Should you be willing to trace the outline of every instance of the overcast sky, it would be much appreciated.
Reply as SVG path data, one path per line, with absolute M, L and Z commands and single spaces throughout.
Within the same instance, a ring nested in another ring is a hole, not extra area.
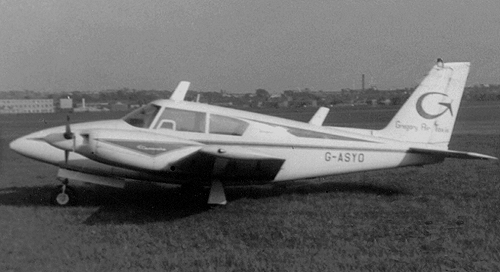
M 276 94 L 287 89 L 307 88 L 328 91 L 361 87 L 361 74 L 366 74 L 366 82 L 380 88 L 412 87 L 417 85 L 439 56 L 446 61 L 468 61 L 472 62 L 468 85 L 480 83 L 500 83 L 500 0 L 328 0 L 324 1 L 266 0 L 204 1 L 196 0 L 162 0 L 154 1 L 122 0 L 0 0 L 0 91 L 29 89 L 39 91 L 83 91 L 125 87 L 139 89 L 173 89 L 181 79 L 191 81 L 193 90 L 208 91 L 251 92 L 260 87 Z

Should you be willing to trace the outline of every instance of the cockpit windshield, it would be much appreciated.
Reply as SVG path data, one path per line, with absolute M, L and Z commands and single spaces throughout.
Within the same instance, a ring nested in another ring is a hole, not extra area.
M 154 119 L 158 113 L 161 107 L 153 104 L 148 104 L 128 114 L 124 117 L 123 118 L 124 121 L 133 126 L 141 128 L 149 128 Z

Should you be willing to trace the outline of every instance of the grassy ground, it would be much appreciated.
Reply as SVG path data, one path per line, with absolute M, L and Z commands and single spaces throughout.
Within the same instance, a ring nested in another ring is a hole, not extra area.
M 360 270 L 375 271 L 500 271 L 500 169 L 496 163 L 480 161 L 448 160 L 437 165 L 361 173 L 309 180 L 309 184 L 298 183 L 289 187 L 251 187 L 226 189 L 230 203 L 227 207 L 207 208 L 203 198 L 184 199 L 177 188 L 132 185 L 124 190 L 99 187 L 79 187 L 80 205 L 68 208 L 56 208 L 48 205 L 48 198 L 55 183 L 56 168 L 18 156 L 6 148 L 9 141 L 15 137 L 59 122 L 59 116 L 46 115 L 17 122 L 2 119 L 3 124 L 11 122 L 8 130 L 2 129 L 0 177 L 0 271 L 122 271 L 153 270 L 183 271 L 326 271 Z M 497 134 L 460 134 L 453 137 L 451 148 L 500 156 L 500 138 Z M 98 115 L 73 118 L 97 119 Z

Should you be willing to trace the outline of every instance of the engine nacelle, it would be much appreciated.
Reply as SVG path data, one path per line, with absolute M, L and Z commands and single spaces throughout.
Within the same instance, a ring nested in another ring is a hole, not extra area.
M 148 132 L 120 130 L 100 130 L 88 131 L 80 134 L 83 140 L 81 144 L 76 147 L 75 152 L 80 154 L 90 159 L 106 164 L 138 170 L 159 171 L 173 171 L 176 169 L 171 168 L 174 163 L 196 152 L 204 146 L 200 143 L 159 134 Z

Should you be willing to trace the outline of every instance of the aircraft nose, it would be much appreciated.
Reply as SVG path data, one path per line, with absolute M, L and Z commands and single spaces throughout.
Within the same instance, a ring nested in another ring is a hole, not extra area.
M 57 128 L 39 131 L 34 133 L 23 136 L 14 140 L 15 141 L 10 142 L 9 147 L 16 152 L 26 157 L 45 162 L 58 165 L 57 164 L 64 160 L 64 155 L 65 153 L 61 151 L 61 149 L 55 147 L 46 142 L 47 135 L 61 131 L 61 127 L 57 127 Z
M 17 139 L 16 139 L 9 144 L 10 149 L 14 150 L 14 151 L 18 152 L 22 149 L 24 138 L 22 137 Z
M 28 139 L 27 135 L 16 139 L 9 144 L 10 149 L 11 149 L 22 155 L 27 156 L 28 156 L 34 151 L 31 142 L 34 139 Z
M 38 132 L 26 135 L 16 139 L 9 144 L 9 148 L 20 154 L 27 157 L 39 159 L 41 155 L 46 152 L 45 148 L 46 144 L 43 140 L 43 133 Z

